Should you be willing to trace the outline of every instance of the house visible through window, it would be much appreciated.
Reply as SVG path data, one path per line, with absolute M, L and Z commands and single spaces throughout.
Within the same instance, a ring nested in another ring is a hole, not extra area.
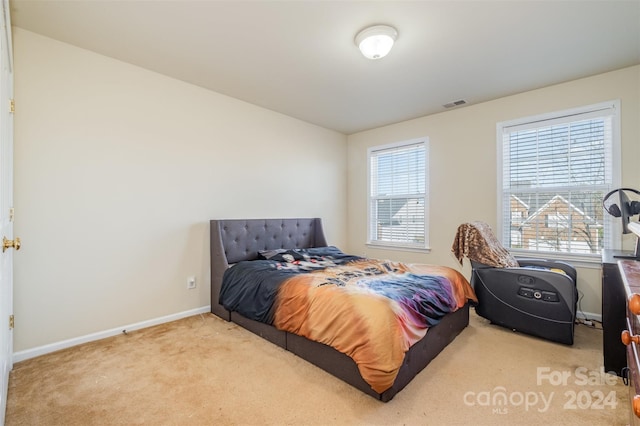
M 427 248 L 428 243 L 427 220 L 427 184 L 428 142 L 426 138 L 385 146 L 370 148 L 368 152 L 369 162 L 369 244 L 422 249 Z
M 499 220 L 503 245 L 508 248 L 530 252 L 557 252 L 563 255 L 589 257 L 599 255 L 603 248 L 612 247 L 613 236 L 610 227 L 610 221 L 603 216 L 602 197 L 615 186 L 616 178 L 613 168 L 613 152 L 619 152 L 618 121 L 619 106 L 617 101 L 572 110 L 498 124 L 499 162 L 500 205 Z

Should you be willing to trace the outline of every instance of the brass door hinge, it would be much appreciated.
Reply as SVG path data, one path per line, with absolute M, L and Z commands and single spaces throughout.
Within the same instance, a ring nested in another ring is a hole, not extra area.
M 9 316 L 9 328 L 12 329 L 14 328 L 14 324 L 15 324 L 14 320 L 14 316 L 13 314 Z
M 15 101 L 14 99 L 10 99 L 9 102 L 9 112 L 11 113 L 15 113 Z

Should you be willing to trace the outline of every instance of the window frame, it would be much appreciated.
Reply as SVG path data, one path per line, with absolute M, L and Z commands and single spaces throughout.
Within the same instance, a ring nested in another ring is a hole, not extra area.
M 535 258 L 558 259 L 570 259 L 574 262 L 587 265 L 601 262 L 601 253 L 572 253 L 556 251 L 547 251 L 516 248 L 509 248 L 508 242 L 504 239 L 508 237 L 504 228 L 505 214 L 510 211 L 504 204 L 505 196 L 504 179 L 505 161 L 503 157 L 505 137 L 505 129 L 520 127 L 542 128 L 551 125 L 569 123 L 583 120 L 591 116 L 611 116 L 611 145 L 610 152 L 604 154 L 611 156 L 610 165 L 611 169 L 607 175 L 607 181 L 602 187 L 606 194 L 611 189 L 620 187 L 621 181 L 620 100 L 613 100 L 554 112 L 520 118 L 497 123 L 496 127 L 497 159 L 497 234 L 501 242 L 515 255 Z M 603 249 L 620 249 L 622 240 L 619 220 L 605 213 L 603 217 L 604 233 L 605 233 Z M 539 192 L 546 192 L 559 190 L 559 188 L 540 188 Z M 509 190 L 509 195 L 514 195 L 517 190 Z
M 396 250 L 426 252 L 430 252 L 429 241 L 429 165 L 430 154 L 428 137 L 417 138 L 381 145 L 369 147 L 367 151 L 367 234 L 366 245 L 373 248 L 380 248 Z M 372 229 L 373 219 L 373 200 L 378 197 L 372 196 L 372 186 L 373 182 L 372 169 L 372 156 L 377 152 L 411 146 L 413 145 L 422 145 L 424 148 L 424 161 L 425 165 L 424 172 L 424 193 L 420 195 L 424 201 L 424 222 L 423 226 L 424 240 L 423 244 L 412 243 L 408 241 L 398 242 L 379 240 L 372 238 L 374 234 Z

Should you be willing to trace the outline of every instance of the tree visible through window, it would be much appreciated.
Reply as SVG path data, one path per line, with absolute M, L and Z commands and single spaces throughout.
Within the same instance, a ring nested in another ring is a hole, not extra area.
M 613 186 L 614 175 L 612 161 L 615 131 L 619 106 L 613 102 L 574 110 L 498 124 L 498 130 L 501 158 L 499 173 L 501 177 L 500 210 L 503 244 L 508 248 L 540 252 L 559 252 L 564 254 L 587 255 L 599 254 L 604 247 L 610 247 L 612 238 L 608 221 L 604 220 L 602 198 Z
M 369 161 L 369 239 L 367 243 L 394 246 L 416 248 L 427 248 L 426 210 L 427 206 L 427 169 L 428 147 L 426 138 L 387 146 L 371 148 L 368 153 Z

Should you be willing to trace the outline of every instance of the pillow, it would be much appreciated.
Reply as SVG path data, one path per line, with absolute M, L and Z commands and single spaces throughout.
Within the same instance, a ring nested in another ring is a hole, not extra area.
M 334 246 L 328 246 L 326 247 L 319 247 L 304 249 L 304 251 L 311 256 L 328 257 L 335 257 L 348 256 L 338 248 Z
M 274 249 L 272 250 L 262 250 L 258 252 L 258 258 L 265 260 L 270 260 L 282 262 L 290 262 L 303 259 L 303 255 L 295 249 L 290 250 L 284 249 Z
M 355 259 L 359 258 L 358 256 L 348 255 L 344 253 L 338 248 L 334 246 L 329 246 L 325 247 L 319 247 L 299 249 L 280 249 L 262 250 L 258 251 L 258 260 L 271 260 L 279 262 L 287 262 L 289 263 L 304 260 L 314 261 L 327 259 Z
M 275 249 L 271 250 L 259 250 L 258 253 L 258 259 L 263 260 L 268 260 L 275 255 L 283 253 L 287 251 L 286 249 Z

